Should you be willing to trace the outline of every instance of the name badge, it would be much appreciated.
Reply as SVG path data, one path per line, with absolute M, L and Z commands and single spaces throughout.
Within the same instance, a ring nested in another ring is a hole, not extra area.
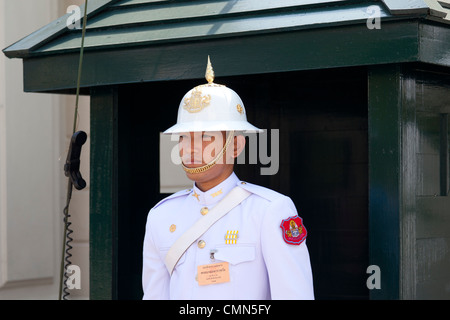
M 219 263 L 203 265 L 197 267 L 198 275 L 198 284 L 202 286 L 202 285 L 206 285 L 224 283 L 230 281 L 229 264 L 228 262 L 223 262 Z

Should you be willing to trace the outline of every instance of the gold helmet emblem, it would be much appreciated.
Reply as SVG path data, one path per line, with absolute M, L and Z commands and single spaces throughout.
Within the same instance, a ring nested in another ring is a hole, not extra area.
M 186 98 L 184 101 L 184 109 L 188 111 L 190 113 L 196 113 L 201 111 L 208 106 L 209 106 L 211 99 L 211 95 L 208 95 L 202 96 L 202 91 L 198 87 L 193 90 L 190 98 Z

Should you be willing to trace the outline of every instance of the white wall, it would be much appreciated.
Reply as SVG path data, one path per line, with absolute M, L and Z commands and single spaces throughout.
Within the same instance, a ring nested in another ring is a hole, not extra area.
M 63 208 L 65 202 L 67 179 L 62 172 L 73 124 L 74 97 L 58 95 L 23 93 L 23 82 L 22 59 L 7 59 L 1 52 L 0 57 L 0 299 L 57 299 L 58 295 L 63 223 Z M 85 1 L 39 0 L 0 0 L 0 50 L 8 46 L 66 13 L 66 8 L 71 4 L 81 4 Z M 88 188 L 80 192 L 74 190 L 71 208 L 74 235 L 72 263 L 81 266 L 82 290 L 71 290 L 71 298 L 84 299 L 88 298 L 89 286 L 88 240 L 89 241 L 88 205 L 89 192 Z M 80 103 L 80 119 L 79 130 L 85 130 L 89 135 L 89 98 L 83 98 Z M 81 169 L 84 177 L 88 181 L 89 171 L 89 148 L 84 148 Z

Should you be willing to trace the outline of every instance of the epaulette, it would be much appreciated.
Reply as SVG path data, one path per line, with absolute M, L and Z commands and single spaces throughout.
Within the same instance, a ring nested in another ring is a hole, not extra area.
M 238 187 L 239 186 L 246 190 L 263 198 L 272 202 L 281 197 L 285 197 L 280 193 L 265 187 L 246 182 L 242 181 L 241 181 L 239 182 L 238 183 Z
M 189 195 L 192 190 L 193 189 L 186 189 L 177 192 L 163 199 L 156 204 L 153 208 L 154 209 L 156 208 L 163 203 L 171 199 L 177 198 L 178 197 L 185 196 Z

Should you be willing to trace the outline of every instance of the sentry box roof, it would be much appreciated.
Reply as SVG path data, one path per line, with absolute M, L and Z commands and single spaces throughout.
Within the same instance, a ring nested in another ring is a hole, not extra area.
M 230 0 L 90 0 L 88 4 L 88 19 L 85 43 L 85 56 L 82 81 L 82 88 L 88 88 L 93 86 L 168 80 L 202 78 L 207 54 L 212 57 L 217 72 L 222 76 L 391 63 L 422 62 L 446 66 L 450 66 L 450 0 L 416 0 L 353 1 L 347 0 Z M 24 62 L 24 90 L 30 92 L 71 92 L 75 89 L 82 29 L 71 29 L 66 26 L 74 13 L 69 13 L 3 50 L 4 54 L 11 58 L 22 58 Z M 81 6 L 81 19 L 85 8 Z

